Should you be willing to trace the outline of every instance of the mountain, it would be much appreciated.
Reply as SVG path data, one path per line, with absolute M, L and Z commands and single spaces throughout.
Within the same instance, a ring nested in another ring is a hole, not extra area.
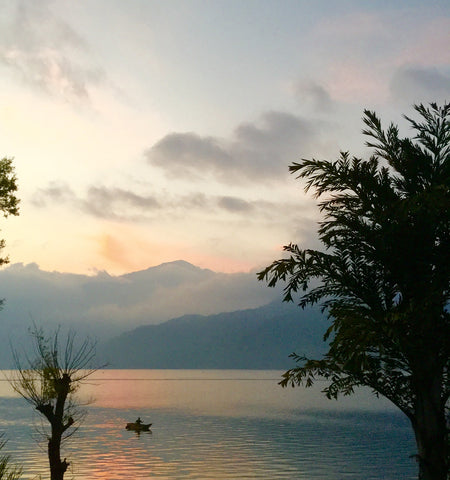
M 0 368 L 9 368 L 13 365 L 9 343 L 22 348 L 28 336 L 28 329 L 33 322 L 51 332 L 60 324 L 63 330 L 73 329 L 81 338 L 88 334 L 99 339 L 106 340 L 142 324 L 157 324 L 185 314 L 196 314 L 209 315 L 246 308 L 254 308 L 268 303 L 281 294 L 278 290 L 268 288 L 263 282 L 258 282 L 254 272 L 229 274 L 215 272 L 197 267 L 185 261 L 179 260 L 119 276 L 112 276 L 105 272 L 97 272 L 94 276 L 42 271 L 36 264 L 14 264 L 0 269 L 0 298 L 6 299 L 0 314 L 0 336 L 3 340 L 0 350 Z
M 156 324 L 184 314 L 202 314 L 206 315 L 245 308 L 254 308 L 265 304 L 275 299 L 278 293 L 257 280 L 255 272 L 229 274 L 215 272 L 197 267 L 185 261 L 173 261 L 140 271 L 118 276 L 111 276 L 105 272 L 99 272 L 93 276 L 41 271 L 36 264 L 23 265 L 15 264 L 0 270 L 0 298 L 5 298 L 5 304 L 0 316 L 0 323 L 15 320 L 9 323 L 26 322 L 28 326 L 32 317 L 38 324 L 44 321 L 60 323 L 83 323 L 87 326 L 99 326 L 111 329 L 117 328 L 122 330 L 147 323 Z
M 287 357 L 294 351 L 299 354 L 316 357 L 324 353 L 326 346 L 322 339 L 327 326 L 327 321 L 318 309 L 300 309 L 297 305 L 275 302 L 259 308 L 242 310 L 205 316 L 199 315 L 185 315 L 157 325 L 142 326 L 122 334 L 100 345 L 99 350 L 100 356 L 108 360 L 111 368 L 222 369 L 286 369 L 293 365 L 293 360 Z
M 5 305 L 0 314 L 0 336 L 4 339 L 0 353 L 0 368 L 12 368 L 10 342 L 14 348 L 29 351 L 28 329 L 34 322 L 50 333 L 60 324 L 62 334 L 71 328 L 82 339 L 88 334 L 99 339 L 99 359 L 107 358 L 113 368 L 285 368 L 293 363 L 287 356 L 292 352 L 314 356 L 323 351 L 322 337 L 327 323 L 317 310 L 303 310 L 291 304 L 269 303 L 282 295 L 279 290 L 269 288 L 257 280 L 254 272 L 231 274 L 219 273 L 197 267 L 184 261 L 175 261 L 120 276 L 111 276 L 104 271 L 92 276 L 43 271 L 35 264 L 26 265 L 16 264 L 0 270 L 0 298 L 5 298 Z

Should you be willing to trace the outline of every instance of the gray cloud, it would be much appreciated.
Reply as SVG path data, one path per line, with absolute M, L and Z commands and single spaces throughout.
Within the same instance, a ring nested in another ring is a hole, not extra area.
M 410 104 L 415 103 L 442 102 L 450 99 L 450 77 L 435 68 L 404 67 L 397 70 L 392 77 L 390 84 L 390 91 L 394 99 L 407 102 Z
M 213 214 L 219 211 L 234 215 L 244 215 L 250 212 L 255 215 L 267 216 L 267 212 L 278 210 L 279 205 L 270 202 L 258 200 L 251 200 L 235 196 L 207 195 L 200 192 L 194 192 L 187 194 L 171 196 L 164 194 L 146 196 L 138 194 L 132 191 L 116 187 L 96 186 L 89 187 L 85 196 L 77 196 L 67 184 L 54 182 L 46 188 L 39 189 L 30 200 L 36 208 L 44 208 L 54 205 L 67 205 L 99 218 L 136 222 L 143 221 L 150 218 L 153 213 L 163 211 L 165 215 L 170 215 L 176 212 L 185 211 L 191 213 L 200 212 Z
M 245 198 L 236 196 L 224 195 L 206 195 L 202 193 L 191 193 L 191 194 L 175 197 L 170 199 L 166 198 L 166 203 L 161 203 L 162 208 L 168 213 L 175 210 L 185 210 L 191 213 L 200 212 L 210 214 L 223 213 L 232 215 L 236 217 L 242 216 L 247 219 L 249 213 L 256 217 L 262 218 L 275 214 L 281 210 L 290 212 L 292 209 L 296 211 L 298 205 L 283 204 L 262 200 Z
M 329 93 L 322 85 L 312 81 L 297 81 L 293 87 L 293 92 L 297 100 L 302 106 L 306 106 L 316 112 L 329 112 L 333 107 L 333 102 Z
M 228 196 L 224 196 L 217 199 L 217 202 L 220 207 L 230 212 L 235 213 L 247 213 L 254 209 L 254 205 L 245 200 L 241 198 L 234 197 Z
M 233 161 L 226 149 L 227 148 L 224 142 L 212 137 L 202 137 L 194 133 L 173 133 L 167 135 L 146 153 L 148 160 L 155 165 L 160 167 L 177 177 L 197 177 L 201 175 L 196 171 L 200 168 L 200 172 L 204 169 L 219 173 L 227 168 Z M 169 161 L 172 157 L 175 161 Z
M 230 140 L 207 136 L 203 137 L 195 133 L 172 133 L 165 136 L 144 153 L 149 163 L 162 169 L 171 177 L 197 179 L 211 177 L 223 183 L 242 183 L 250 181 L 273 181 L 287 176 L 288 166 L 298 155 L 299 151 L 307 152 L 316 139 L 317 129 L 316 125 L 290 113 L 271 111 L 262 115 L 258 123 L 242 123 L 234 131 Z
M 208 197 L 203 193 L 194 192 L 180 197 L 175 201 L 171 203 L 173 207 L 181 207 L 189 209 L 210 209 L 210 202 Z
M 37 207 L 41 208 L 46 207 L 50 204 L 56 204 L 69 203 L 76 202 L 76 197 L 73 191 L 67 184 L 63 183 L 56 182 L 52 182 L 45 188 L 38 189 L 31 199 L 32 204 Z
M 94 186 L 89 187 L 85 197 L 78 197 L 67 184 L 55 182 L 53 182 L 46 188 L 39 189 L 32 197 L 31 201 L 34 206 L 40 208 L 45 208 L 52 205 L 59 205 L 66 204 L 83 211 L 89 214 L 100 218 L 131 221 L 142 220 L 148 216 L 148 212 L 156 210 L 160 208 L 160 204 L 156 198 L 152 196 L 139 195 L 134 192 L 116 187 Z
M 89 87 L 102 81 L 104 77 L 103 71 L 96 66 L 92 66 L 86 57 L 87 47 L 83 39 L 65 22 L 53 15 L 46 1 L 37 2 L 24 0 L 1 6 L 3 13 L 9 21 L 3 28 L 0 44 L 0 64 L 12 71 L 22 81 L 49 94 L 61 97 L 67 100 L 78 100 L 86 101 L 89 97 Z
M 102 218 L 119 219 L 127 219 L 140 218 L 144 217 L 149 210 L 154 210 L 160 207 L 159 202 L 152 196 L 142 196 L 128 190 L 118 188 L 96 187 L 89 187 L 86 199 L 81 201 L 84 210 L 90 214 Z

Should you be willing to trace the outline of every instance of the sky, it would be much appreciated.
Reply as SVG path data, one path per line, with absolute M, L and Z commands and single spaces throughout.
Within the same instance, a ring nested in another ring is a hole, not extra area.
M 70 0 L 2 0 L 0 10 L 0 156 L 13 158 L 19 186 L 20 216 L 0 220 L 0 228 L 11 263 L 36 264 L 43 270 L 94 275 L 102 270 L 116 276 L 179 259 L 219 272 L 248 272 L 266 265 L 280 257 L 282 245 L 295 241 L 303 246 L 317 246 L 316 222 L 320 218 L 313 197 L 304 193 L 301 183 L 289 174 L 288 165 L 303 158 L 337 158 L 341 149 L 359 156 L 369 156 L 361 134 L 363 109 L 376 110 L 386 125 L 392 121 L 400 124 L 402 135 L 410 135 L 401 113 L 411 114 L 413 103 L 450 100 L 450 5 L 447 1 L 393 1 L 187 0 L 95 0 L 74 2 Z

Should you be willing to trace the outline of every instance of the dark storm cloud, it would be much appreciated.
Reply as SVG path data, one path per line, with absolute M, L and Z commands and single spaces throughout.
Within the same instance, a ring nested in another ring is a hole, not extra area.
M 390 90 L 393 97 L 397 99 L 411 103 L 422 103 L 435 102 L 439 103 L 444 101 L 448 101 L 450 97 L 450 77 L 433 68 L 405 67 L 396 71 L 392 78 L 390 85 Z
M 87 100 L 89 96 L 89 87 L 102 81 L 104 75 L 100 68 L 91 65 L 86 58 L 87 47 L 83 39 L 66 23 L 53 14 L 46 1 L 37 2 L 29 0 L 2 4 L 0 11 L 8 20 L 3 29 L 0 39 L 0 64 L 9 69 L 24 82 L 49 94 L 59 96 L 69 100 Z
M 250 181 L 277 180 L 287 175 L 288 166 L 298 155 L 299 151 L 307 151 L 316 138 L 317 131 L 314 124 L 290 113 L 271 111 L 262 115 L 260 121 L 255 123 L 248 122 L 240 124 L 234 131 L 230 139 L 224 139 L 208 136 L 203 137 L 195 133 L 172 133 L 165 136 L 144 153 L 150 165 L 159 167 L 172 177 L 198 179 L 212 176 L 218 181 L 225 183 L 242 183 Z

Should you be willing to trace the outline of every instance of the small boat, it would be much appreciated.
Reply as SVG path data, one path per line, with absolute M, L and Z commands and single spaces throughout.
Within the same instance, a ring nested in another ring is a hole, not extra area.
M 136 431 L 137 432 L 146 431 L 150 431 L 151 423 L 147 424 L 146 424 L 139 422 L 130 422 L 132 423 L 127 423 L 125 428 L 128 430 Z

